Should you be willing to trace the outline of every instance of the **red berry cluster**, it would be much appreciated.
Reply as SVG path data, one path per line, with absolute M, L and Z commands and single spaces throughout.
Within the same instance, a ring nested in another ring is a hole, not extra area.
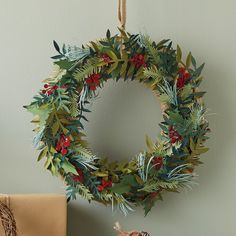
M 190 78 L 191 74 L 183 67 L 180 67 L 179 70 L 179 77 L 177 79 L 177 88 L 179 89 L 183 88 L 187 79 Z
M 130 59 L 131 63 L 136 67 L 134 68 L 140 68 L 142 66 L 146 67 L 146 65 L 145 58 L 143 54 L 136 54 Z
M 101 54 L 101 58 L 102 58 L 104 62 L 109 63 L 110 63 L 112 59 L 106 54 Z
M 157 171 L 160 170 L 163 165 L 163 158 L 161 157 L 154 157 L 152 160 L 153 165 L 154 167 Z
M 102 181 L 100 185 L 99 184 L 97 188 L 99 192 L 105 191 L 103 190 L 108 187 L 112 187 L 112 180 L 108 180 L 102 179 Z
M 59 86 L 55 85 L 52 86 L 48 84 L 44 84 L 44 90 L 43 88 L 42 93 L 47 95 L 48 96 L 52 95 L 54 91 L 58 89 L 58 87 Z
M 63 133 L 60 137 L 60 139 L 57 144 L 56 146 L 56 150 L 57 152 L 61 152 L 62 155 L 66 155 L 68 151 L 67 147 L 68 148 L 70 146 L 71 142 L 70 138 L 65 136 Z
M 182 140 L 182 136 L 175 130 L 174 130 L 173 126 L 170 126 L 169 129 L 169 137 L 171 141 L 171 144 L 173 144 L 177 142 L 178 141 Z
M 159 192 L 152 192 L 151 194 L 150 192 L 150 197 L 153 199 L 157 197 L 158 193 Z
M 76 170 L 78 174 L 79 175 L 74 175 L 73 180 L 76 182 L 83 183 L 84 181 L 84 176 L 83 171 L 79 168 L 76 169 Z
M 99 86 L 100 82 L 101 76 L 99 73 L 95 73 L 91 75 L 85 80 L 91 90 L 95 91 L 97 86 Z

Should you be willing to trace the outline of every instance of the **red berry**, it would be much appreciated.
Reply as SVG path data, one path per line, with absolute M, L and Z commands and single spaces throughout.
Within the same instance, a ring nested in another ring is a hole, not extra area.
M 45 94 L 46 92 L 46 90 L 42 90 L 42 93 Z
M 152 161 L 156 170 L 160 170 L 163 164 L 163 158 L 161 157 L 154 157 Z
M 81 180 L 81 176 L 79 175 L 75 175 L 73 178 L 74 181 L 77 182 L 81 182 L 79 183 L 83 182 Z
M 108 63 L 112 60 L 111 59 L 107 54 L 102 54 L 101 57 L 102 58 L 104 62 Z
M 100 74 L 96 73 L 97 74 L 93 74 L 93 80 L 94 82 L 98 82 L 98 81 L 100 78 Z
M 73 178 L 74 181 L 77 182 L 83 183 L 84 181 L 84 175 L 81 169 L 77 168 L 76 170 L 77 170 L 78 175 L 75 175 Z
M 189 71 L 185 72 L 185 73 L 184 75 L 185 79 L 187 79 L 192 75 L 188 72 Z
M 186 73 L 185 72 L 185 68 L 184 67 L 180 67 L 179 69 L 179 73 L 182 74 Z
M 50 90 L 47 92 L 48 96 L 52 95 L 52 91 Z
M 90 76 L 89 78 L 88 78 L 85 80 L 87 84 L 91 84 L 93 82 Z
M 53 90 L 57 90 L 58 88 L 57 84 L 56 86 L 55 84 L 52 88 Z
M 171 144 L 174 144 L 177 140 L 174 136 L 171 140 Z
M 89 85 L 89 88 L 94 91 L 96 90 L 96 85 L 97 87 L 100 83 L 100 81 L 101 75 L 99 73 L 95 73 L 91 75 L 84 81 Z
M 62 146 L 61 153 L 62 155 L 66 155 L 68 151 L 68 150 L 63 147 Z
M 64 139 L 63 146 L 65 147 L 69 147 L 71 142 L 69 137 L 67 137 Z
M 136 68 L 138 68 L 142 66 L 147 66 L 145 62 L 145 58 L 143 54 L 135 54 L 130 60 Z
M 104 190 L 104 186 L 102 185 L 98 185 L 97 189 L 98 189 L 99 192 L 102 192 Z
M 108 187 L 112 187 L 112 180 L 109 180 L 107 185 Z
M 177 82 L 177 88 L 179 89 L 183 88 L 185 84 L 185 80 L 184 77 L 178 77 Z
M 56 148 L 55 148 L 58 153 L 62 148 L 59 142 L 56 146 Z
M 144 56 L 141 54 L 139 54 L 138 58 L 140 61 L 144 59 Z
M 96 90 L 96 87 L 93 83 L 91 86 L 90 84 L 90 89 L 94 91 Z
M 104 188 L 108 187 L 112 187 L 112 180 L 107 180 L 103 179 L 102 182 L 102 184 L 101 184 Z
M 106 187 L 107 183 L 108 182 L 104 179 L 102 179 L 101 185 L 105 187 Z
M 47 88 L 50 86 L 48 84 L 44 84 L 44 88 L 48 89 Z
M 155 198 L 158 194 L 157 192 L 153 192 L 150 194 L 151 198 Z

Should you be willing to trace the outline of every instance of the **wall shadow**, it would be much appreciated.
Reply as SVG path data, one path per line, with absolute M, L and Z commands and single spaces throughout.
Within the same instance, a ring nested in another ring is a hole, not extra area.
M 111 235 L 111 230 L 110 228 L 106 226 L 106 219 L 101 217 L 101 218 L 96 215 L 98 214 L 93 214 L 93 212 L 90 208 L 86 208 L 78 205 L 78 206 L 72 203 L 68 205 L 68 226 L 67 235 L 70 236 L 106 236 Z

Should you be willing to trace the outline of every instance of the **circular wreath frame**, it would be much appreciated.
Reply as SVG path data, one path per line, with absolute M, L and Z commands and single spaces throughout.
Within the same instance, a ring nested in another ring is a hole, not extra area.
M 197 90 L 202 80 L 201 74 L 204 64 L 198 67 L 193 56 L 189 52 L 186 61 L 182 61 L 182 53 L 179 45 L 175 51 L 170 40 L 163 40 L 158 43 L 153 42 L 148 36 L 140 34 L 130 34 L 121 29 L 118 35 L 111 36 L 109 29 L 105 38 L 81 47 L 63 45 L 61 49 L 54 40 L 54 46 L 59 55 L 52 57 L 54 60 L 55 70 L 52 76 L 44 81 L 44 86 L 34 98 L 30 105 L 24 106 L 35 116 L 32 122 L 36 124 L 34 144 L 40 151 L 38 160 L 45 158 L 45 168 L 51 171 L 54 176 L 61 176 L 66 183 L 68 199 L 76 199 L 76 195 L 80 194 L 89 201 L 93 200 L 115 206 L 125 214 L 133 210 L 133 205 L 142 205 L 147 215 L 157 199 L 161 199 L 164 191 L 176 192 L 182 187 L 192 188 L 196 175 L 193 169 L 201 163 L 198 156 L 208 150 L 203 144 L 207 140 L 208 122 L 205 118 L 206 109 L 201 99 L 205 92 Z M 164 120 L 160 123 L 161 131 L 157 140 L 153 141 L 146 136 L 147 150 L 141 152 L 129 161 L 111 162 L 92 153 L 84 139 L 83 124 L 86 120 L 86 112 L 90 112 L 88 105 L 97 95 L 97 88 L 102 86 L 110 78 L 117 80 L 121 79 L 128 80 L 135 80 L 143 83 L 154 92 L 160 101 Z

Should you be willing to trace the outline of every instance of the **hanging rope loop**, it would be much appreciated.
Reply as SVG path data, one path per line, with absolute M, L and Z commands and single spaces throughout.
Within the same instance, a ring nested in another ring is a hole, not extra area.
M 118 0 L 118 11 L 119 27 L 120 29 L 125 30 L 126 20 L 126 0 Z

